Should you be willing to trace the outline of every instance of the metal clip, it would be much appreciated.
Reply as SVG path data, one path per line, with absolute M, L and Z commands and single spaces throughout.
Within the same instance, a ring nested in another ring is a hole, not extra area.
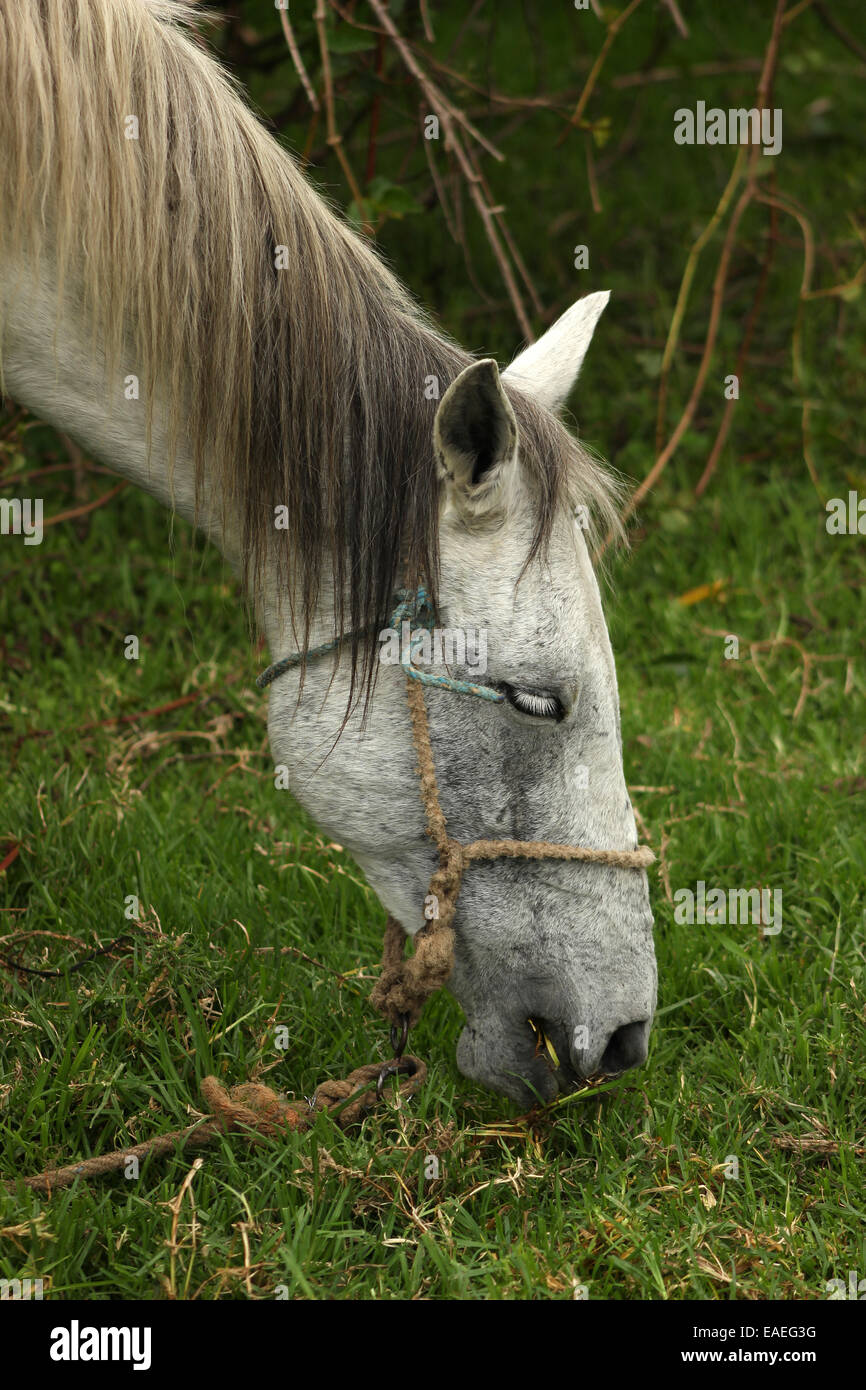
M 413 1075 L 417 1069 L 415 1063 L 409 1059 L 403 1060 L 403 1054 L 407 1043 L 410 1025 L 410 1019 L 407 1013 L 399 1014 L 399 1023 L 392 1023 L 390 1030 L 390 1043 L 394 1055 L 391 1061 L 384 1064 L 379 1073 L 376 1090 L 377 1098 L 381 1099 L 385 1082 L 391 1076 L 399 1073 Z
M 392 1075 L 403 1074 L 411 1076 L 417 1072 L 417 1061 L 413 1058 L 407 1057 L 405 1058 L 396 1058 L 386 1064 L 381 1068 L 377 1082 L 376 1090 L 377 1098 L 381 1099 L 385 1083 Z

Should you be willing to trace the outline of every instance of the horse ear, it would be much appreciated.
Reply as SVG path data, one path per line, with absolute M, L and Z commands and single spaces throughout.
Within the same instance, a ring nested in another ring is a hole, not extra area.
M 503 377 L 552 411 L 557 411 L 562 407 L 577 378 L 596 325 L 609 299 L 609 290 L 585 296 L 564 313 L 541 338 L 523 351 L 506 370 Z
M 437 410 L 434 423 L 434 450 L 441 475 L 451 487 L 479 504 L 488 498 L 501 480 L 503 468 L 513 462 L 516 457 L 518 431 L 514 413 L 503 389 L 497 364 L 493 359 L 481 359 L 466 367 L 447 389 Z

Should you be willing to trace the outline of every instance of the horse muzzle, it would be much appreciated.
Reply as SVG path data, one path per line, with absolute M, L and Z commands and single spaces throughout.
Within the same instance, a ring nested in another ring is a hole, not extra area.
M 527 1106 L 537 1102 L 548 1103 L 561 1094 L 580 1089 L 588 1080 L 617 1076 L 646 1062 L 652 1017 L 634 1019 L 608 1028 L 547 1018 L 539 1014 L 509 1023 L 498 1018 L 468 1020 L 457 1046 L 457 1063 L 462 1074 Z

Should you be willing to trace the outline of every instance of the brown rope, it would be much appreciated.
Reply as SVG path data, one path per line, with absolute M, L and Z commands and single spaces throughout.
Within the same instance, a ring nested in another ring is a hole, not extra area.
M 179 1148 L 189 1151 L 205 1147 L 225 1133 L 242 1130 L 253 1144 L 263 1137 L 277 1137 L 289 1130 L 302 1132 L 311 1124 L 316 1111 L 328 1111 L 342 1129 L 359 1121 L 377 1102 L 376 1083 L 382 1070 L 382 1063 L 372 1063 L 357 1068 L 345 1079 L 326 1080 L 318 1089 L 312 1103 L 285 1101 L 267 1086 L 257 1083 L 248 1083 L 226 1090 L 214 1076 L 205 1077 L 201 1084 L 202 1094 L 211 1112 L 210 1117 L 187 1128 L 156 1136 L 140 1144 L 18 1180 L 24 1186 L 47 1195 L 69 1186 L 78 1179 L 91 1180 L 124 1170 L 130 1159 L 142 1160 L 173 1153 Z M 414 1072 L 401 1078 L 399 1090 L 403 1099 L 413 1095 L 426 1080 L 426 1065 L 418 1058 L 404 1058 L 405 1062 L 414 1064 Z M 16 1190 L 16 1181 L 7 1181 L 2 1185 L 9 1191 Z
M 452 926 L 463 875 L 470 862 L 505 857 L 591 862 L 632 869 L 645 869 L 655 861 L 654 853 L 645 845 L 633 851 L 608 850 L 556 844 L 551 842 L 479 839 L 465 845 L 450 836 L 439 797 L 423 686 L 407 675 L 407 692 L 421 797 L 427 819 L 427 832 L 438 847 L 440 864 L 431 879 L 427 897 L 433 897 L 438 915 L 429 921 L 414 935 L 414 955 L 404 959 L 405 931 L 394 918 L 387 919 L 381 975 L 371 994 L 371 1003 L 395 1025 L 405 1016 L 413 1027 L 427 999 L 447 981 L 453 968 L 455 934 Z

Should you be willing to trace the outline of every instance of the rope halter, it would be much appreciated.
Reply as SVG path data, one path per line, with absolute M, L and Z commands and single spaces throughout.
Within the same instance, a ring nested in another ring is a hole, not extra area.
M 404 645 L 400 661 L 406 676 L 408 700 L 421 798 L 427 821 L 427 831 L 438 849 L 439 865 L 431 878 L 425 905 L 425 923 L 414 936 L 414 955 L 403 957 L 407 932 L 392 916 L 386 924 L 381 974 L 371 994 L 371 1003 L 391 1022 L 396 1059 L 401 1055 L 409 1027 L 416 1025 L 425 1001 L 446 983 L 453 969 L 455 937 L 453 923 L 464 872 L 474 862 L 504 858 L 590 862 L 626 869 L 645 870 L 656 858 L 647 845 L 634 850 L 600 849 L 538 841 L 477 839 L 465 845 L 449 835 L 439 797 L 423 687 L 436 687 L 502 704 L 506 696 L 494 688 L 422 671 L 413 662 L 425 631 L 432 631 L 436 617 L 425 589 L 414 591 L 399 590 L 391 627 L 400 633 L 403 622 L 410 622 L 410 641 Z M 281 674 L 301 664 L 304 655 L 296 653 L 273 664 L 255 682 L 262 689 Z M 338 638 L 305 654 L 308 660 L 336 649 L 346 638 Z

